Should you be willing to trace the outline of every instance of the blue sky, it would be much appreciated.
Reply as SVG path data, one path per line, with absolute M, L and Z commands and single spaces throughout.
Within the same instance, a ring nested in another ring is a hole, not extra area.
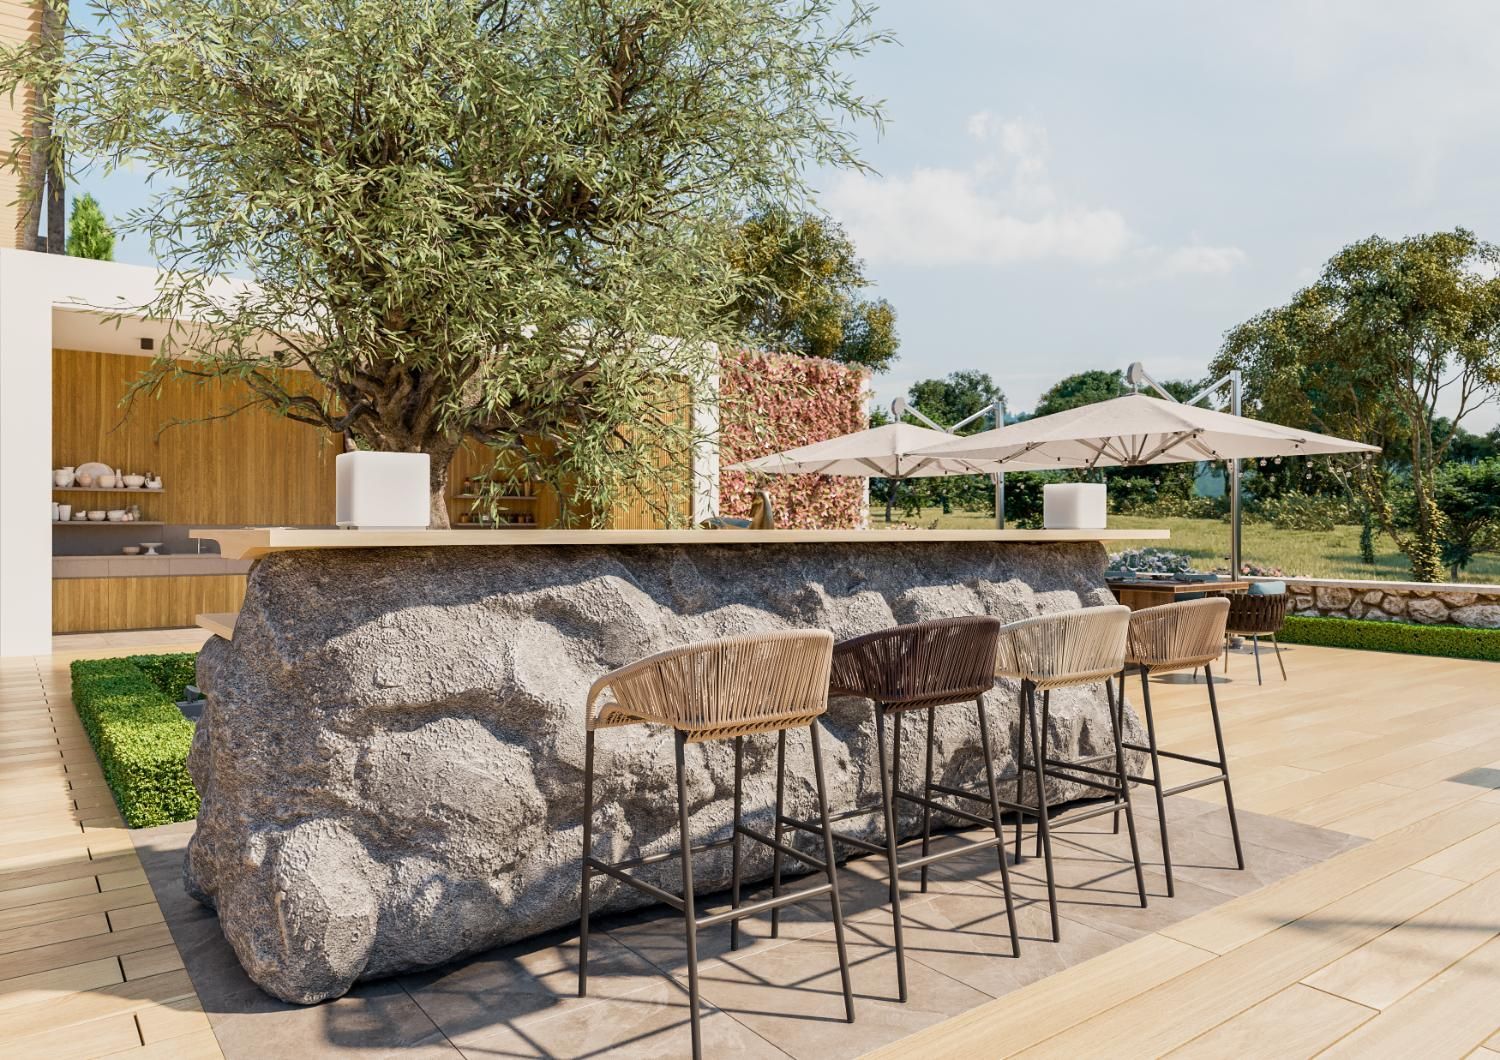
M 863 129 L 864 155 L 877 175 L 820 174 L 821 204 L 850 228 L 877 288 L 899 311 L 902 360 L 874 384 L 885 402 L 916 380 L 970 367 L 991 372 L 1017 410 L 1029 409 L 1047 385 L 1069 372 L 1143 362 L 1159 378 L 1201 376 L 1224 331 L 1259 310 L 1284 301 L 1340 246 L 1373 233 L 1392 237 L 1461 225 L 1500 242 L 1500 82 L 1494 57 L 1500 36 L 1500 5 L 1484 1 L 1411 3 L 1359 0 L 1014 3 L 973 0 L 886 0 L 876 18 L 900 39 L 853 67 L 863 92 L 886 101 L 890 120 L 882 137 Z M 85 182 L 113 213 L 142 200 L 139 174 Z M 126 241 L 121 259 L 148 262 L 147 248 Z M 1471 425 L 1494 425 L 1495 410 L 1482 410 Z

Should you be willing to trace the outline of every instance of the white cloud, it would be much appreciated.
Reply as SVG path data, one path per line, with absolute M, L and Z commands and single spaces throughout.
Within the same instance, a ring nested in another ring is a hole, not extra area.
M 918 167 L 905 176 L 843 175 L 825 197 L 831 212 L 848 227 L 862 255 L 872 262 L 927 266 L 975 265 L 998 266 L 1044 261 L 1061 261 L 1094 266 L 1108 265 L 1125 258 L 1137 241 L 1120 210 L 1071 201 L 1049 170 L 1050 143 L 1044 126 L 983 111 L 967 117 L 965 131 L 984 149 L 978 159 L 966 168 Z M 1238 248 L 1193 245 L 1169 250 L 1146 248 L 1165 274 L 1223 274 L 1243 263 L 1246 255 Z
M 1182 275 L 1186 274 L 1219 275 L 1227 273 L 1248 261 L 1244 250 L 1233 246 L 1213 246 L 1191 245 L 1177 248 L 1166 252 L 1162 259 L 1161 270 L 1166 275 Z

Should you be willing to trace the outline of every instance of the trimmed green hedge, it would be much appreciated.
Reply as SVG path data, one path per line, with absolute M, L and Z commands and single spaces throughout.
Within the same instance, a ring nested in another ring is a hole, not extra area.
M 183 665 L 172 657 L 137 657 L 126 659 L 82 660 L 71 663 L 73 700 L 122 815 L 130 827 L 145 827 L 195 819 L 200 801 L 185 765 L 195 726 L 184 717 L 162 685 L 171 686 L 182 677 Z
M 1441 625 L 1430 625 L 1324 617 L 1289 616 L 1279 637 L 1281 642 L 1500 662 L 1500 630 Z
M 156 687 L 176 703 L 184 697 L 186 687 L 196 680 L 196 653 L 165 653 L 165 654 L 129 656 L 127 660 L 141 670 Z

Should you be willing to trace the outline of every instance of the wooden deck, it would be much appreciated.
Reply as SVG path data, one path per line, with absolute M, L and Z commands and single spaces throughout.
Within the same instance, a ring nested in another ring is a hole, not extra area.
M 185 1060 L 222 1056 L 72 704 L 67 666 L 73 655 L 0 661 L 0 800 L 5 822 L 0 841 L 0 1055 L 19 1058 L 170 1057 Z M 169 638 L 115 635 L 116 645 L 101 636 L 80 642 L 91 656 L 183 649 Z
M 1297 647 L 1286 654 L 1291 680 L 1284 685 L 1272 664 L 1264 686 L 1256 687 L 1249 658 L 1236 655 L 1220 691 L 1239 807 L 1367 837 L 1370 842 L 1298 874 L 943 1022 L 882 1052 L 886 1056 L 1156 1057 L 1344 1056 L 1500 1057 L 1500 664 Z M 1213 750 L 1199 683 L 1152 684 L 1165 744 L 1206 756 Z
M 1236 656 L 1221 692 L 1239 805 L 1244 809 L 1356 834 L 1370 841 L 1301 872 L 1033 983 L 889 1046 L 893 1056 L 1311 1056 L 1330 1049 L 1334 1054 L 1500 1057 L 1500 708 L 1500 665 L 1299 647 L 1288 650 L 1289 684 L 1270 666 L 1265 686 L 1256 687 L 1249 656 Z M 7 827 L 0 844 L 0 1056 L 220 1056 L 219 1050 L 69 701 L 66 656 L 0 663 L 0 799 Z M 1175 679 L 1152 684 L 1166 745 L 1195 754 L 1212 750 L 1201 686 Z M 72 642 L 98 655 L 147 650 L 139 643 Z M 1184 812 L 1177 827 L 1193 830 Z

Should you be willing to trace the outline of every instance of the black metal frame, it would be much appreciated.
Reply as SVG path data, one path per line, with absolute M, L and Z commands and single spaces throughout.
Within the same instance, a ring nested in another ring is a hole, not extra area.
M 869 854 L 885 856 L 889 881 L 899 1001 L 908 999 L 899 878 L 902 872 L 921 869 L 921 891 L 928 890 L 928 869 L 932 864 L 978 849 L 993 847 L 997 851 L 1013 957 L 1020 957 L 1020 941 L 1001 819 L 1001 810 L 987 717 L 981 696 L 972 700 L 977 710 L 988 792 L 982 795 L 933 783 L 934 709 L 945 704 L 893 707 L 874 700 L 881 784 L 881 802 L 878 806 L 855 807 L 826 817 L 831 823 L 882 812 L 884 819 L 884 842 L 878 843 L 830 829 L 831 842 L 842 843 Z M 927 711 L 926 780 L 922 797 L 899 790 L 902 713 L 914 710 Z M 783 853 L 816 867 L 817 863 L 799 851 L 782 845 L 783 826 L 814 833 L 821 831 L 815 824 L 784 815 L 783 805 L 785 756 L 784 740 L 778 749 L 776 823 L 772 884 L 773 898 L 780 893 Z M 936 853 L 931 853 L 931 817 L 933 810 L 993 828 L 995 837 L 970 841 Z M 894 807 L 897 800 L 922 806 L 924 823 L 921 856 L 901 861 Z M 936 792 L 990 804 L 991 817 L 935 802 L 932 797 Z M 891 719 L 893 751 L 887 752 L 887 718 Z M 779 933 L 779 913 L 772 910 L 772 937 Z
M 1244 854 L 1235 811 L 1222 727 L 1210 663 L 1205 663 L 1202 668 L 1208 691 L 1208 699 L 1218 754 L 1217 760 L 1159 749 L 1150 694 L 1149 678 L 1151 669 L 1148 665 L 1135 665 L 1141 679 L 1144 718 L 1147 732 L 1147 745 L 1124 743 L 1125 749 L 1148 753 L 1151 767 L 1151 777 L 1130 775 L 1130 781 L 1151 786 L 1155 792 L 1168 898 L 1175 896 L 1165 803 L 1166 797 L 1218 783 L 1223 784 L 1237 866 L 1242 871 L 1245 867 Z M 1160 766 L 1161 757 L 1216 769 L 1213 775 L 1169 787 L 1163 785 Z M 1118 704 L 1122 722 L 1124 708 L 1127 668 L 1120 670 Z
M 738 920 L 770 910 L 775 918 L 782 906 L 827 894 L 831 906 L 847 1021 L 854 1021 L 853 996 L 835 864 L 834 839 L 827 808 L 827 793 L 817 722 L 809 724 L 824 853 L 819 860 L 782 843 L 779 823 L 774 839 L 745 826 L 742 821 L 744 736 L 734 736 L 735 749 L 733 821 L 730 837 L 695 845 L 690 842 L 690 815 L 686 789 L 685 752 L 687 733 L 675 732 L 675 755 L 680 841 L 678 850 L 609 863 L 592 856 L 594 797 L 595 731 L 587 731 L 584 790 L 582 881 L 580 903 L 579 997 L 587 996 L 587 966 L 590 934 L 591 878 L 596 871 L 619 880 L 683 913 L 688 967 L 692 1053 L 694 1060 L 701 1058 L 697 930 L 729 922 L 732 950 L 738 947 Z M 731 909 L 705 917 L 697 917 L 691 854 L 732 845 Z M 778 875 L 772 898 L 741 905 L 741 836 L 773 848 Z M 779 864 L 784 853 L 825 872 L 826 882 L 783 895 L 779 885 Z M 682 897 L 632 876 L 624 870 L 674 859 L 681 861 Z M 778 732 L 777 818 L 781 817 L 786 729 Z
M 1022 813 L 1031 813 L 1037 818 L 1036 841 L 1038 854 L 1044 858 L 1053 941 L 1060 940 L 1060 927 L 1051 842 L 1052 825 L 1046 794 L 1048 772 L 1114 796 L 1110 802 L 1067 813 L 1054 823 L 1073 824 L 1111 813 L 1114 818 L 1114 830 L 1117 834 L 1120 814 L 1125 813 L 1140 904 L 1144 909 L 1148 902 L 1129 785 L 1124 753 L 1129 746 L 1123 740 L 1123 698 L 1117 706 L 1111 680 L 1104 680 L 1114 743 L 1114 752 L 1072 760 L 1053 758 L 1045 752 L 1050 719 L 1050 690 L 1043 690 L 1040 720 L 1036 713 L 1036 685 L 1027 679 L 1022 681 L 1016 779 L 1017 802 L 1005 805 L 1018 811 L 1015 832 L 1016 861 L 1022 861 Z M 1022 776 L 1031 772 L 1036 790 L 1036 803 L 1024 804 Z M 1113 770 L 1099 768 L 1097 764 L 1112 757 L 1116 761 Z M 1033 735 L 1028 747 L 1028 717 Z M 1032 761 L 1026 762 L 1028 748 Z
M 1230 638 L 1234 636 L 1250 637 L 1252 641 L 1252 648 L 1258 685 L 1263 684 L 1259 647 L 1259 635 L 1266 635 L 1270 637 L 1283 680 L 1287 681 L 1288 677 L 1275 631 L 1267 631 L 1263 634 L 1259 632 L 1226 631 L 1224 659 L 1224 668 L 1227 675 Z

